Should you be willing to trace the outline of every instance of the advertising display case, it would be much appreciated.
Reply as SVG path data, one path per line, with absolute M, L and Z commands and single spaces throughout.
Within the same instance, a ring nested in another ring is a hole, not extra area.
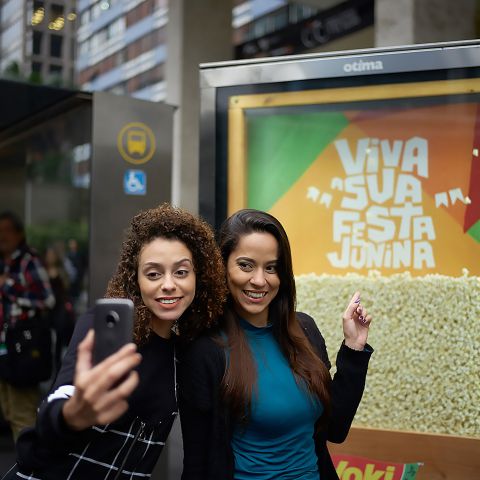
M 375 318 L 370 337 L 376 351 L 370 368 L 365 395 L 354 423 L 362 432 L 364 448 L 353 444 L 344 446 L 351 455 L 368 455 L 368 446 L 380 444 L 381 460 L 424 462 L 417 478 L 472 478 L 479 465 L 473 451 L 480 448 L 479 366 L 480 254 L 480 42 L 472 41 L 263 59 L 201 65 L 200 213 L 216 227 L 231 213 L 245 207 L 269 211 L 283 223 L 291 242 L 298 293 L 298 308 L 314 316 L 332 354 L 341 340 L 340 309 L 355 289 L 359 290 Z M 413 432 L 405 447 L 388 450 L 389 440 Z M 440 454 L 446 441 L 452 456 Z M 411 445 L 430 445 L 425 451 Z

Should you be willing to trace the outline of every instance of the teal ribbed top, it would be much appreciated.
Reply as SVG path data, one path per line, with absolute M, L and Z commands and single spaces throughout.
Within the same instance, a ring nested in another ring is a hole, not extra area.
M 247 426 L 237 425 L 234 430 L 232 445 L 235 462 L 235 480 L 319 480 L 319 476 L 313 438 L 315 421 L 321 416 L 323 408 L 319 400 L 311 396 L 302 384 L 297 383 L 288 363 L 273 335 L 272 327 L 258 328 L 241 319 L 241 325 L 245 333 L 257 367 L 257 383 L 253 393 L 251 414 Z

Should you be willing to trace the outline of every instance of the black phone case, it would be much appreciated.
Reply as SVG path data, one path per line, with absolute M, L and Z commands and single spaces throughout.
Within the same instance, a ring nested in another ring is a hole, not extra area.
M 94 321 L 95 339 L 93 355 L 93 363 L 97 364 L 120 349 L 124 345 L 132 341 L 134 306 L 132 301 L 128 299 L 120 299 L 109 298 L 97 300 L 94 309 Z

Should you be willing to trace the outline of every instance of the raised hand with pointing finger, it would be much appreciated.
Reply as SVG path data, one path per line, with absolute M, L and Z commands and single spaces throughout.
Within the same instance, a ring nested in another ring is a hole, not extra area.
M 345 345 L 354 350 L 363 350 L 367 341 L 370 324 L 372 320 L 372 316 L 368 314 L 366 309 L 361 303 L 360 292 L 356 291 L 352 297 L 343 315 L 343 329 L 345 341 Z

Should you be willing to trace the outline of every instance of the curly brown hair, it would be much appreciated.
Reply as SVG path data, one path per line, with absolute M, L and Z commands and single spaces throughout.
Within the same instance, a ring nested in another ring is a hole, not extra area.
M 193 302 L 179 319 L 177 327 L 179 335 L 185 339 L 190 340 L 196 337 L 204 330 L 214 325 L 222 311 L 227 293 L 224 265 L 211 228 L 205 221 L 180 208 L 165 203 L 157 207 L 142 211 L 133 217 L 126 233 L 116 271 L 109 282 L 105 296 L 111 298 L 130 298 L 135 304 L 134 340 L 138 344 L 143 344 L 151 334 L 151 312 L 143 303 L 138 282 L 138 262 L 142 247 L 157 238 L 181 240 L 191 252 L 196 276 L 196 290 Z

